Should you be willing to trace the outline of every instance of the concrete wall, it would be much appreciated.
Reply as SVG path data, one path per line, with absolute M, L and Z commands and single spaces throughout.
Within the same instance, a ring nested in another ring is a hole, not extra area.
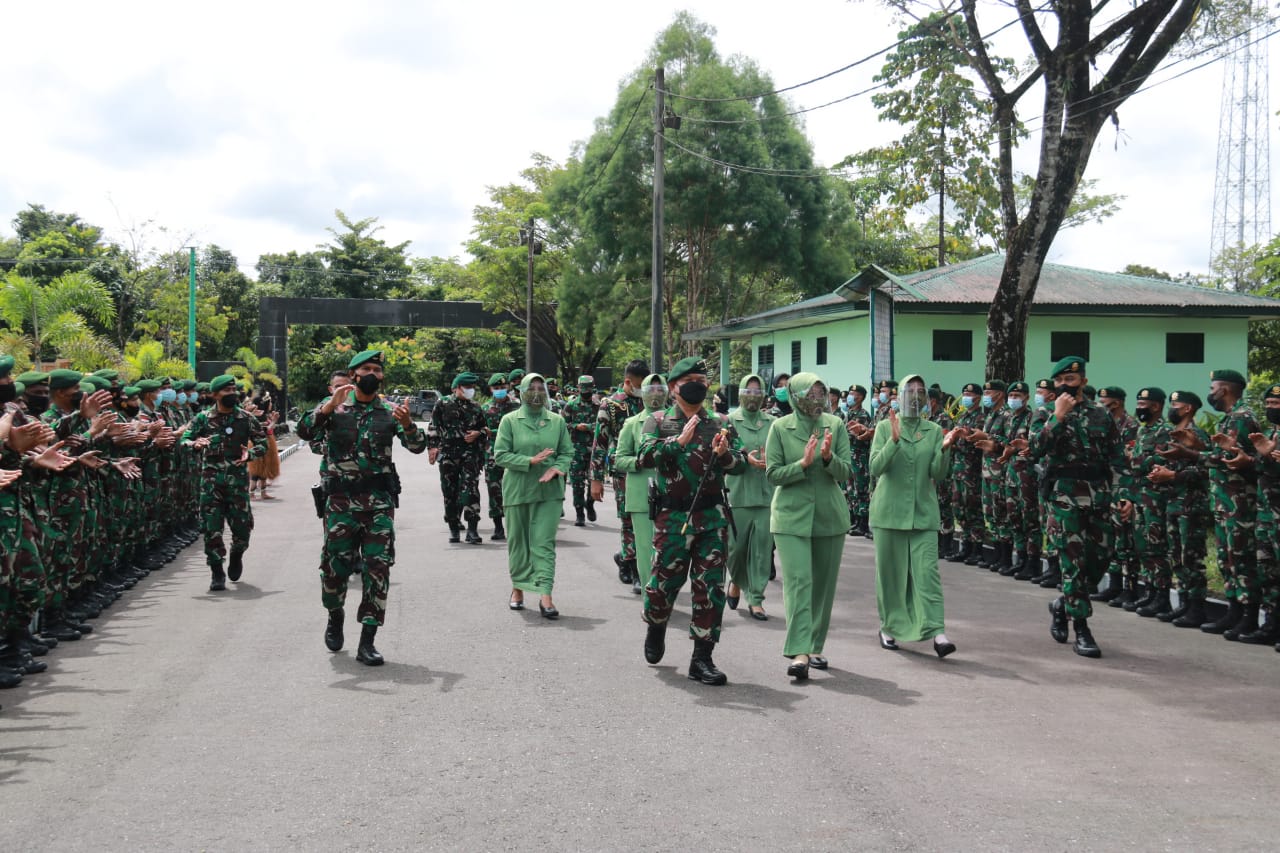
M 802 371 L 815 373 L 833 387 L 843 388 L 856 383 L 865 384 L 870 373 L 870 351 L 868 339 L 869 320 L 866 316 L 856 318 L 829 322 L 752 337 L 752 363 L 755 373 L 762 373 L 759 357 L 759 346 L 771 344 L 775 347 L 773 375 L 784 373 L 792 374 Z M 818 340 L 821 336 L 827 339 L 826 364 L 817 364 Z M 800 371 L 794 370 L 791 355 L 791 348 L 794 341 L 800 342 Z M 735 385 L 740 377 L 732 377 Z

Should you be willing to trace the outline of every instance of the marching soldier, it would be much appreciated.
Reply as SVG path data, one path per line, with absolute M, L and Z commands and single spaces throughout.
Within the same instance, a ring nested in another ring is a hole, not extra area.
M 1251 644 L 1273 644 L 1280 652 L 1280 615 L 1276 610 L 1280 602 L 1280 533 L 1276 528 L 1277 512 L 1280 508 L 1280 454 L 1277 441 L 1280 436 L 1280 385 L 1272 385 L 1265 391 L 1263 411 L 1266 421 L 1261 432 L 1251 434 L 1249 438 L 1258 454 L 1257 568 L 1261 606 L 1263 611 L 1262 622 L 1257 629 L 1240 635 L 1239 642 Z
M 636 585 L 639 581 L 636 538 L 632 513 L 625 511 L 624 500 L 627 493 L 626 480 L 627 474 L 613 465 L 623 424 L 629 419 L 638 415 L 646 408 L 640 391 L 648 375 L 648 364 L 641 360 L 633 360 L 624 367 L 623 387 L 600 403 L 598 414 L 598 434 L 591 464 L 591 478 L 592 500 L 603 501 L 603 482 L 606 471 L 610 474 L 621 525 L 620 551 L 614 555 L 621 582 Z
M 462 372 L 455 377 L 452 384 L 453 395 L 439 401 L 432 411 L 433 432 L 428 436 L 429 447 L 428 460 L 431 465 L 439 463 L 441 487 L 445 508 L 445 519 L 450 531 L 449 543 L 459 543 L 463 519 L 467 524 L 466 543 L 482 544 L 478 526 L 480 514 L 479 479 L 485 456 L 486 438 L 486 421 L 482 411 L 474 399 L 479 377 L 470 372 Z
M 578 396 L 564 406 L 562 414 L 574 448 L 574 454 L 569 475 L 569 482 L 572 490 L 573 504 L 576 513 L 575 526 L 583 527 L 588 519 L 594 523 L 597 519 L 593 499 L 587 494 L 587 481 L 595 444 L 599 434 L 594 378 L 588 375 L 581 375 L 578 380 Z

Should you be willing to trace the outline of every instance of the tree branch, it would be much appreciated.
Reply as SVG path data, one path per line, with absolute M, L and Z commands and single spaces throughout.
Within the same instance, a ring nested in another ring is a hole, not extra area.
M 1015 6 L 1019 13 L 1019 19 L 1035 57 L 1042 66 L 1051 61 L 1052 50 L 1043 35 L 1035 19 L 1034 13 L 1028 0 L 1016 0 Z

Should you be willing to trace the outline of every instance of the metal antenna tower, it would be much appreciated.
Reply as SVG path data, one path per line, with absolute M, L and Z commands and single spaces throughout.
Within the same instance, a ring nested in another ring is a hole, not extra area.
M 1230 47 L 1225 65 L 1215 182 L 1210 261 L 1211 269 L 1224 252 L 1234 248 L 1266 243 L 1271 239 L 1270 204 L 1269 111 L 1268 78 L 1268 42 L 1250 44 L 1251 34 L 1239 36 L 1240 42 Z

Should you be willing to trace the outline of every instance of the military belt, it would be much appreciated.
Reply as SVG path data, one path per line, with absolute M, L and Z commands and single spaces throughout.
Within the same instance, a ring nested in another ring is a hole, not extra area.
M 723 504 L 724 500 L 722 493 L 708 495 L 701 495 L 692 500 L 686 499 L 681 500 L 663 496 L 659 502 L 662 509 L 683 512 L 692 512 L 710 509 Z

